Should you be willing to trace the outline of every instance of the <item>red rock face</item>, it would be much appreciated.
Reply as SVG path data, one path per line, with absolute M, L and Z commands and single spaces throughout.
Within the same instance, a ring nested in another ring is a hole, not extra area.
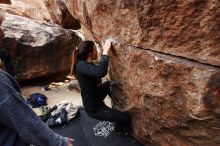
M 106 37 L 112 37 L 115 41 L 114 45 L 116 54 L 111 57 L 111 62 L 110 75 L 112 79 L 120 82 L 113 87 L 113 95 L 114 107 L 128 112 L 132 115 L 133 129 L 133 133 L 144 145 L 163 146 L 193 146 L 197 145 L 212 146 L 217 146 L 220 142 L 220 123 L 219 112 L 220 106 L 219 91 L 220 87 L 219 83 L 220 61 L 220 49 L 219 18 L 220 6 L 218 1 L 162 1 L 120 0 L 116 1 L 94 0 L 81 1 L 75 0 L 64 0 L 67 7 L 73 16 L 80 20 L 82 28 L 90 35 L 89 38 L 93 37 L 96 41 L 100 42 Z M 212 84 L 213 80 L 218 83 Z
M 6 5 L 4 4 L 0 4 L 0 8 L 8 13 L 25 17 L 39 20 L 44 21 L 49 21 L 51 18 L 49 12 L 47 10 L 45 4 L 44 6 L 44 1 L 40 0 L 39 1 L 29 0 L 11 0 L 11 4 Z
M 46 0 L 48 1 L 44 1 L 45 5 L 46 5 L 48 12 L 49 12 L 52 19 L 55 23 L 65 28 L 70 29 L 80 29 L 80 27 L 81 27 L 79 22 L 71 15 L 67 8 L 65 4 L 62 0 L 55 0 L 57 1 L 51 0 Z
M 193 146 L 197 145 L 206 146 L 219 146 L 220 142 L 220 79 L 220 32 L 220 19 L 219 15 L 220 7 L 218 0 L 203 1 L 183 0 L 175 1 L 119 0 L 115 1 L 111 0 L 62 0 L 54 2 L 49 0 L 46 4 L 46 10 L 49 14 L 48 21 L 53 21 L 62 26 L 69 23 L 64 16 L 65 12 L 69 10 L 75 20 L 79 20 L 83 31 L 87 38 L 100 42 L 107 37 L 111 37 L 115 41 L 113 45 L 115 52 L 111 57 L 110 74 L 111 79 L 120 82 L 113 86 L 113 97 L 114 107 L 127 112 L 132 116 L 132 134 L 145 145 L 158 146 Z M 57 49 L 67 49 L 71 39 L 76 40 L 70 37 L 69 32 L 61 33 L 65 30 L 42 24 L 38 27 L 34 27 L 28 31 L 30 29 L 18 28 L 21 24 L 19 20 L 15 25 L 11 20 L 3 25 L 5 30 L 9 30 L 6 39 L 11 48 L 16 50 L 14 54 L 31 63 L 27 65 L 20 64 L 19 68 L 29 69 L 32 74 L 45 74 L 52 71 L 57 71 L 56 68 L 62 69 L 64 65 L 65 55 L 56 54 Z M 11 47 L 18 44 L 12 39 L 11 34 L 15 34 L 20 41 L 18 47 Z M 44 59 L 48 56 L 43 54 L 47 54 L 58 55 L 51 61 Z M 22 2 L 41 3 L 44 1 L 38 1 L 26 0 Z M 37 60 L 32 59 L 41 55 L 44 57 Z M 6 26 L 16 26 L 16 30 L 11 28 Z M 30 74 L 24 74 L 23 77 L 30 77 Z M 44 65 L 35 66 L 32 64 L 44 64 Z M 49 62 L 50 66 L 45 66 L 46 62 Z M 63 58 L 58 62 L 56 58 Z M 46 30 L 40 31 L 43 26 Z
M 117 52 L 117 57 L 113 57 L 111 60 L 111 79 L 121 82 L 113 87 L 113 96 L 115 108 L 127 111 L 132 115 L 133 127 L 134 135 L 144 144 L 169 146 L 174 145 L 188 146 L 201 145 L 217 145 L 220 140 L 220 131 L 219 127 L 220 121 L 217 116 L 212 114 L 205 108 L 203 103 L 204 95 L 209 94 L 208 91 L 216 92 L 217 88 L 220 89 L 219 83 L 215 86 L 216 90 L 213 89 L 205 90 L 207 86 L 213 81 L 213 77 L 218 75 L 220 71 L 219 68 L 214 67 L 168 55 L 157 53 L 147 50 L 141 50 L 135 47 L 123 46 L 116 46 L 121 48 Z M 219 109 L 219 97 L 216 93 L 217 98 L 209 99 L 216 103 L 215 104 Z
M 118 39 L 123 43 L 143 48 L 147 48 L 158 51 L 195 60 L 204 63 L 220 66 L 220 49 L 219 34 L 220 16 L 219 18 L 220 6 L 218 1 L 184 1 L 184 0 L 176 2 L 172 1 L 162 1 L 158 0 L 154 1 L 130 0 L 107 1 L 99 0 L 94 1 L 92 0 L 85 1 L 69 0 L 65 0 L 67 6 L 73 15 L 78 18 L 85 27 L 90 30 L 96 40 L 100 40 L 107 36 L 111 36 Z
M 203 100 L 205 104 L 206 107 L 210 109 L 211 109 L 212 112 L 216 114 L 220 115 L 220 73 L 213 75 L 209 81 L 206 87 L 206 94 L 204 96 Z
M 80 40 L 72 31 L 64 29 L 59 26 L 52 23 L 47 23 L 18 16 L 7 14 L 2 24 L 2 28 L 5 35 L 2 47 L 9 51 L 13 58 L 13 62 L 15 63 L 17 76 L 19 80 L 22 80 L 34 78 L 50 74 L 61 72 L 70 69 L 71 62 L 71 55 L 72 51 L 76 46 Z
M 33 19 L 37 19 L 37 20 L 49 22 L 53 22 L 65 28 L 70 29 L 80 29 L 80 25 L 78 21 L 70 14 L 66 6 L 62 0 L 55 0 L 57 1 L 51 0 L 12 0 L 12 4 L 8 5 L 2 4 L 0 4 L 0 8 L 8 13 L 25 17 Z
M 38 0 L 40 1 L 32 0 L 11 0 L 12 4 L 0 4 L 0 12 L 5 12 L 14 15 L 7 15 L 0 29 L 1 32 L 4 29 L 5 36 L 2 45 L 2 36 L 0 36 L 0 42 L 0 47 L 4 47 L 5 49 L 9 50 L 13 58 L 16 67 L 17 75 L 18 79 L 23 80 L 28 79 L 59 72 L 66 70 L 70 68 L 70 57 L 73 50 L 80 39 L 71 31 L 66 29 L 79 29 L 80 25 L 78 21 L 70 14 L 64 2 L 57 0 L 56 1 L 52 0 Z M 0 18 L 0 22 L 2 22 L 2 18 Z M 63 28 L 59 27 L 62 26 Z
M 0 3 L 9 4 L 11 4 L 11 1 L 9 0 L 0 0 Z

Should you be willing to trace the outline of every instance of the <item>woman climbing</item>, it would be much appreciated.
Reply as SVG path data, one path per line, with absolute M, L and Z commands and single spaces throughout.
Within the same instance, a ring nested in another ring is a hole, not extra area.
M 74 52 L 73 75 L 76 77 L 80 85 L 82 98 L 84 107 L 89 116 L 98 119 L 106 121 L 114 122 L 116 123 L 115 132 L 122 134 L 128 134 L 130 127 L 130 120 L 131 122 L 130 116 L 126 113 L 122 112 L 112 109 L 105 105 L 103 101 L 107 95 L 110 95 L 110 83 L 109 81 L 102 83 L 101 78 L 107 74 L 109 59 L 109 53 L 111 50 L 111 42 L 107 40 L 103 47 L 103 52 L 100 61 L 98 65 L 93 64 L 93 60 L 97 60 L 98 54 L 94 42 L 90 41 L 84 41 Z

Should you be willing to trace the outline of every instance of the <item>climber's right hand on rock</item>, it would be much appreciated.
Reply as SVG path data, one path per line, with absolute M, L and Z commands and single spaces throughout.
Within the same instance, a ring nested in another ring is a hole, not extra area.
M 111 48 L 112 42 L 113 41 L 107 40 L 106 40 L 104 45 L 103 46 L 103 55 L 109 55 L 109 52 Z

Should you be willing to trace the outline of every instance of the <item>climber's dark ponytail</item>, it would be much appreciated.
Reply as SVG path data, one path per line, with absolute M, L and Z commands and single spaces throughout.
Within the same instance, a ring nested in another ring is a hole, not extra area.
M 94 42 L 92 41 L 83 41 L 79 46 L 78 48 L 76 47 L 77 48 L 73 51 L 72 56 L 71 74 L 71 75 L 73 74 L 76 79 L 76 70 L 77 62 L 80 60 L 86 61 L 86 58 L 87 60 L 89 54 L 93 52 L 94 44 Z

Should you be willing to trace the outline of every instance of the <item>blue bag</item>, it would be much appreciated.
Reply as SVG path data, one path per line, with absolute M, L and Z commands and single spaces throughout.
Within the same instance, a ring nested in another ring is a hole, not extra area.
M 47 98 L 44 94 L 38 93 L 35 93 L 31 94 L 27 100 L 27 103 L 31 105 L 33 109 L 34 108 L 35 108 L 47 105 Z

